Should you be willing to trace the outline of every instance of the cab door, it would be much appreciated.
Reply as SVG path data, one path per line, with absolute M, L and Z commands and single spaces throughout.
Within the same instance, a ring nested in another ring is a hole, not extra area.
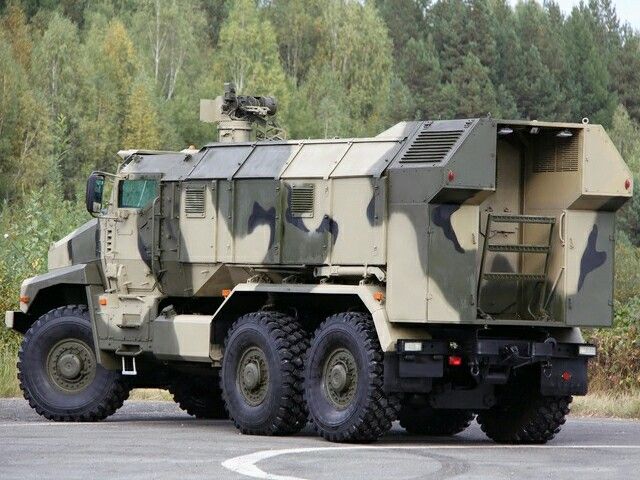
M 156 282 L 154 257 L 157 253 L 156 249 L 159 228 L 156 214 L 159 198 L 159 177 L 149 176 L 131 176 L 118 181 L 115 186 L 117 190 L 114 215 L 107 219 L 104 233 L 103 244 L 105 263 L 105 270 L 112 291 L 122 294 L 149 292 L 155 289 Z

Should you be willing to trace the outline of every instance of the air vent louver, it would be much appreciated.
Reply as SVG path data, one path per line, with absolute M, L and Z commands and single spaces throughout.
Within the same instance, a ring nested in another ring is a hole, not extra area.
M 198 187 L 188 187 L 185 192 L 185 212 L 187 217 L 205 217 L 205 188 L 203 185 Z
M 579 137 L 575 135 L 571 138 L 561 138 L 555 137 L 547 139 L 543 139 L 544 141 L 538 144 L 536 151 L 537 154 L 533 169 L 534 173 L 567 172 L 578 171 L 579 155 Z
M 401 162 L 424 162 L 437 163 L 443 161 L 451 151 L 463 133 L 463 130 L 453 130 L 431 131 L 427 125 L 418 135 L 403 156 Z
M 291 200 L 290 211 L 293 217 L 313 217 L 314 213 L 314 184 L 303 184 L 301 185 L 292 185 L 291 190 Z

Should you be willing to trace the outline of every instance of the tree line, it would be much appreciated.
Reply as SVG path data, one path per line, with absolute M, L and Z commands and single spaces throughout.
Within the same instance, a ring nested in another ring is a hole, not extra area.
M 86 174 L 94 168 L 114 169 L 117 160 L 114 154 L 121 148 L 179 149 L 213 140 L 215 131 L 197 120 L 199 99 L 216 97 L 225 81 L 235 81 L 240 92 L 276 95 L 280 101 L 280 121 L 293 138 L 372 135 L 401 119 L 485 116 L 578 121 L 584 116 L 610 127 L 619 107 L 632 123 L 640 118 L 640 36 L 618 18 L 611 0 L 588 0 L 565 16 L 555 2 L 520 1 L 513 8 L 507 0 L 143 0 L 76 1 L 18 0 L 0 3 L 0 199 L 11 201 L 48 183 L 54 170 L 59 173 L 64 198 L 73 199 Z

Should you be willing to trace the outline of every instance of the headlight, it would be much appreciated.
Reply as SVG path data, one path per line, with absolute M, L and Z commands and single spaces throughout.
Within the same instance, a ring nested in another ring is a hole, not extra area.
M 597 352 L 596 347 L 593 345 L 580 345 L 578 349 L 578 355 L 583 356 L 595 357 Z

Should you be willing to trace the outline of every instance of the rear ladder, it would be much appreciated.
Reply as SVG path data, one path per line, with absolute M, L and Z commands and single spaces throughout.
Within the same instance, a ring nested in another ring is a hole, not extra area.
M 520 282 L 524 280 L 529 281 L 544 282 L 539 297 L 539 310 L 541 314 L 545 306 L 546 289 L 544 283 L 548 275 L 549 263 L 553 231 L 556 221 L 555 217 L 549 216 L 523 215 L 498 215 L 488 214 L 484 238 L 484 245 L 481 258 L 479 276 L 477 286 L 477 304 L 479 310 L 481 303 L 481 288 L 483 280 L 504 281 L 513 281 Z M 549 233 L 546 244 L 541 245 L 525 244 L 491 244 L 489 240 L 492 223 L 533 224 L 549 225 Z M 496 252 L 530 254 L 545 254 L 543 273 L 501 272 L 484 272 L 487 252 Z

